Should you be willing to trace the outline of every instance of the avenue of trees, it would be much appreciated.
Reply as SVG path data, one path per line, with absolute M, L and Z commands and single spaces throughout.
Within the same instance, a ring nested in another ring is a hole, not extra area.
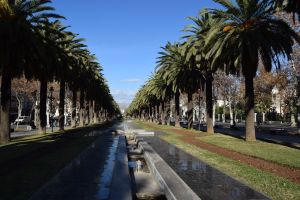
M 90 123 L 97 123 L 101 119 L 108 119 L 120 113 L 119 109 L 110 93 L 108 86 L 102 72 L 102 67 L 97 61 L 95 56 L 89 51 L 82 38 L 79 38 L 77 34 L 70 32 L 66 26 L 60 21 L 63 17 L 55 13 L 50 0 L 0 0 L 0 64 L 1 86 L 0 129 L 0 145 L 9 142 L 10 138 L 10 105 L 12 93 L 12 79 L 25 78 L 28 82 L 23 84 L 30 84 L 30 80 L 38 82 L 38 104 L 36 112 L 38 112 L 38 124 L 36 124 L 42 134 L 46 132 L 46 113 L 47 101 L 49 97 L 49 83 L 54 82 L 59 83 L 59 126 L 60 130 L 64 130 L 64 114 L 66 89 L 72 92 L 73 96 L 72 107 L 74 108 L 72 114 L 72 125 L 76 127 L 76 107 L 79 107 L 79 116 L 80 126 Z M 16 90 L 14 95 L 18 95 L 18 90 Z
M 128 116 L 154 121 L 166 125 L 170 120 L 171 102 L 175 102 L 175 110 L 172 114 L 175 118 L 175 126 L 179 126 L 180 114 L 180 96 L 187 95 L 187 112 L 188 128 L 192 128 L 193 118 L 193 96 L 205 96 L 207 132 L 214 134 L 214 110 L 215 101 L 223 98 L 225 102 L 230 102 L 230 115 L 232 115 L 237 107 L 243 107 L 246 125 L 245 136 L 246 141 L 256 141 L 254 117 L 255 113 L 254 109 L 260 109 L 260 112 L 265 113 L 268 106 L 268 100 L 261 93 L 272 90 L 273 87 L 287 87 L 287 84 L 279 84 L 280 78 L 268 77 L 268 72 L 279 71 L 284 63 L 293 62 L 294 71 L 290 70 L 291 74 L 296 76 L 298 81 L 292 90 L 297 92 L 295 101 L 293 114 L 297 115 L 298 129 L 300 125 L 300 79 L 298 60 L 294 50 L 300 42 L 299 30 L 294 29 L 293 25 L 299 21 L 300 5 L 299 0 L 213 0 L 224 9 L 206 9 L 200 12 L 199 17 L 190 17 L 194 25 L 187 26 L 184 30 L 187 34 L 180 42 L 168 43 L 163 47 L 159 55 L 155 72 L 140 90 L 126 112 Z M 289 23 L 277 14 L 283 12 L 291 13 L 292 19 Z M 243 99 L 244 105 L 238 104 L 237 98 Z M 231 116 L 232 126 L 234 117 Z M 265 79 L 258 79 L 264 75 Z M 239 96 L 242 91 L 244 96 Z

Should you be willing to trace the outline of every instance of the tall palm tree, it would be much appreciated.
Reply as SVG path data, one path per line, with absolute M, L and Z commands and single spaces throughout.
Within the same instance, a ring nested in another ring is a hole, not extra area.
M 0 131 L 0 143 L 6 143 L 9 141 L 10 129 L 9 113 L 11 93 L 11 79 L 25 74 L 26 78 L 31 78 L 35 74 L 35 70 L 42 66 L 38 62 L 45 59 L 45 52 L 41 41 L 36 32 L 44 27 L 39 25 L 42 24 L 49 18 L 60 17 L 60 16 L 47 12 L 55 9 L 45 4 L 52 2 L 49 0 L 28 0 L 18 1 L 10 0 L 12 1 L 1 0 L 0 3 L 1 8 L 0 15 L 0 34 L 1 36 L 0 41 L 1 45 L 0 50 L 0 68 L 2 77 L 1 90 L 1 101 L 0 116 L 1 120 Z
M 167 122 L 167 118 L 169 118 L 167 115 L 166 105 L 172 95 L 172 90 L 171 85 L 168 85 L 166 80 L 164 79 L 163 78 L 161 74 L 157 73 L 150 78 L 148 82 L 148 86 L 146 90 L 148 90 L 149 94 L 155 95 L 158 101 L 159 101 L 161 113 L 159 122 L 160 121 L 162 124 L 166 124 Z
M 292 52 L 292 47 L 295 40 L 300 42 L 299 36 L 290 28 L 288 24 L 272 15 L 272 10 L 269 1 L 259 0 L 232 1 L 222 0 L 214 0 L 226 9 L 209 9 L 209 13 L 215 18 L 220 19 L 220 23 L 213 26 L 207 34 L 205 48 L 207 51 L 206 58 L 212 58 L 211 69 L 222 68 L 236 73 L 241 72 L 245 78 L 245 87 L 246 106 L 245 110 L 246 116 L 246 141 L 255 141 L 254 114 L 254 98 L 253 79 L 256 75 L 259 58 L 267 71 L 271 71 L 273 64 L 278 68 L 280 67 L 280 59 L 279 55 L 283 56 L 289 59 Z
M 158 62 L 157 71 L 162 74 L 162 77 L 166 80 L 168 85 L 172 85 L 172 88 L 175 93 L 179 90 L 187 94 L 188 98 L 188 109 L 187 113 L 188 117 L 188 129 L 192 128 L 193 120 L 193 103 L 192 101 L 193 93 L 197 91 L 200 87 L 201 83 L 203 80 L 203 75 L 201 71 L 196 66 L 196 59 L 194 55 L 190 55 L 190 59 L 186 59 L 189 46 L 176 43 L 174 44 L 168 43 L 163 49 L 164 51 L 160 53 L 159 61 Z
M 204 14 L 200 13 L 200 16 L 196 18 L 194 17 L 189 17 L 194 23 L 194 25 L 187 26 L 184 30 L 184 32 L 189 32 L 191 35 L 184 36 L 187 40 L 186 44 L 192 46 L 189 49 L 188 47 L 189 55 L 193 55 L 196 59 L 197 67 L 202 71 L 205 78 L 206 105 L 206 112 L 207 132 L 212 134 L 214 133 L 213 122 L 213 102 L 212 89 L 213 75 L 214 71 L 210 68 L 210 59 L 205 58 L 205 53 L 203 48 L 205 44 L 204 38 L 210 29 L 217 21 L 214 19 L 212 19 L 210 15 L 206 13 Z M 187 59 L 190 59 L 190 56 L 188 56 Z

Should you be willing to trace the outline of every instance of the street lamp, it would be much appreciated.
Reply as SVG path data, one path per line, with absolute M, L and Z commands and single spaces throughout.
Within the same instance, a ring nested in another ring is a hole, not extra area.
M 49 108 L 50 120 L 50 124 L 52 132 L 53 133 L 54 118 L 53 107 L 53 101 L 55 98 L 53 96 L 54 88 L 51 86 L 49 90 L 50 93 L 48 99 L 49 97 Z

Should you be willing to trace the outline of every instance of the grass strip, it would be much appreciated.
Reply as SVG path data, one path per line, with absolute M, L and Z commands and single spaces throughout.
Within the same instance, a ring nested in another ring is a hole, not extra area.
M 160 136 L 162 139 L 172 144 L 196 157 L 212 166 L 257 190 L 265 194 L 271 198 L 277 200 L 281 200 L 285 199 L 296 200 L 300 199 L 300 185 L 293 183 L 288 180 L 275 175 L 275 174 L 259 170 L 248 165 L 242 163 L 238 161 L 230 159 L 209 151 L 205 150 L 193 145 L 186 143 L 179 139 L 180 135 L 172 132 L 172 128 L 164 127 L 156 129 L 167 133 L 166 135 Z M 153 129 L 153 124 L 149 124 L 142 122 L 136 122 L 137 124 L 146 129 Z
M 196 138 L 200 140 L 220 147 L 238 152 L 247 155 L 259 158 L 277 163 L 283 165 L 292 166 L 290 167 L 300 168 L 300 150 L 288 147 L 283 145 L 270 143 L 262 141 L 248 142 L 242 139 L 229 136 L 221 134 L 208 135 L 204 132 L 194 130 L 190 130 L 179 128 L 172 127 L 164 125 L 159 125 L 147 122 L 135 122 L 139 124 L 139 125 L 145 128 L 151 129 L 152 127 L 157 129 L 163 131 L 173 134 L 172 130 L 181 129 L 190 133 L 193 133 L 200 137 Z
M 270 143 L 260 141 L 252 142 L 245 142 L 244 140 L 220 134 L 216 134 L 211 136 L 199 137 L 200 140 L 217 146 L 235 151 L 244 154 L 260 158 L 277 163 L 293 167 L 300 168 L 300 150 L 292 148 L 281 145 Z

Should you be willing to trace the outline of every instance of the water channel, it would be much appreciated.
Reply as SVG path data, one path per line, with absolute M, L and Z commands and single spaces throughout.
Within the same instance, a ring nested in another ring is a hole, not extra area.
M 268 199 L 265 196 L 257 192 L 251 188 L 244 184 L 236 180 L 214 168 L 210 166 L 204 162 L 168 143 L 156 136 L 154 137 L 144 137 L 143 140 L 148 142 L 152 147 L 168 164 L 188 185 L 201 199 L 206 200 L 211 200 L 228 199 L 235 200 L 258 199 Z M 132 129 L 140 128 L 134 124 L 129 122 L 127 126 Z M 155 134 L 158 135 L 165 133 L 156 131 Z
M 68 165 L 62 170 L 52 179 L 38 191 L 34 195 L 30 200 L 41 200 L 56 199 L 73 200 L 77 199 L 84 200 L 103 200 L 109 198 L 111 181 L 115 163 L 117 146 L 118 146 L 119 136 L 115 136 L 109 131 L 102 132 L 98 131 L 93 131 L 86 135 L 88 136 L 99 135 L 99 138 Z

